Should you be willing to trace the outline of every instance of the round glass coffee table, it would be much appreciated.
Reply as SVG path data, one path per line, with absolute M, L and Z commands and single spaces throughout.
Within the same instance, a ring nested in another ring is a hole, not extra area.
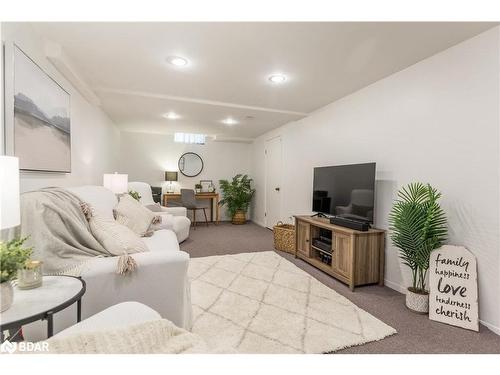
M 26 324 L 41 320 L 47 320 L 47 337 L 53 336 L 53 315 L 77 302 L 77 322 L 81 322 L 81 299 L 85 292 L 86 287 L 83 279 L 71 276 L 43 276 L 43 285 L 37 288 L 25 290 L 20 289 L 14 285 L 14 298 L 12 306 L 7 310 L 0 314 L 0 342 L 3 342 L 3 331 L 8 330 L 17 329 Z

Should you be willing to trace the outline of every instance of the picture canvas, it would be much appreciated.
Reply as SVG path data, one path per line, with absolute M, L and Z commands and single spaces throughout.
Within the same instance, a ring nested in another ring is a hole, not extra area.
M 23 52 L 16 46 L 14 50 L 14 153 L 19 159 L 20 169 L 24 170 L 62 172 L 67 173 L 71 172 L 71 134 L 70 111 L 70 95 L 63 89 Z

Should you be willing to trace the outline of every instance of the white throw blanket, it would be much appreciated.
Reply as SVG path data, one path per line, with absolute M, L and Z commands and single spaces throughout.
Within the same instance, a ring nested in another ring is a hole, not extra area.
M 121 329 L 97 332 L 81 333 L 61 338 L 54 337 L 47 340 L 49 355 L 58 353 L 65 354 L 182 354 L 205 353 L 219 353 L 219 350 L 209 348 L 204 340 L 198 335 L 189 332 L 176 326 L 168 320 L 162 319 L 146 322 Z M 222 352 L 228 353 L 227 349 Z

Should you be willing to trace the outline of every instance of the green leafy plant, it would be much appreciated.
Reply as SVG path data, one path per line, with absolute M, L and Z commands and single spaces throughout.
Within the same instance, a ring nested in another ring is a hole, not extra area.
M 219 182 L 220 188 L 223 194 L 223 198 L 219 203 L 219 205 L 227 205 L 227 210 L 232 218 L 238 210 L 247 212 L 249 206 L 255 191 L 251 186 L 252 179 L 246 175 L 236 174 L 231 181 L 225 180 L 220 180 Z
M 128 193 L 129 195 L 135 199 L 135 200 L 140 201 L 141 197 L 141 196 L 137 191 L 129 190 Z
M 404 264 L 412 270 L 412 286 L 410 290 L 417 293 L 426 293 L 426 287 L 425 282 L 429 265 L 429 261 L 431 252 L 442 245 L 447 237 L 447 223 L 445 214 L 438 203 L 441 193 L 431 186 L 416 182 L 403 187 L 398 193 L 398 197 L 389 216 L 392 244 L 399 249 L 399 254 Z
M 0 283 L 6 282 L 15 278 L 17 273 L 17 270 L 23 267 L 24 263 L 29 259 L 32 253 L 32 247 L 28 248 L 23 246 L 28 237 L 20 239 L 16 239 L 6 242 L 0 242 Z

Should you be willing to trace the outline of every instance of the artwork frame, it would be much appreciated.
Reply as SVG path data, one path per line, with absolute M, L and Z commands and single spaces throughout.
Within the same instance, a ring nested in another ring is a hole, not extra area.
M 211 180 L 200 180 L 200 185 L 202 186 L 201 191 L 202 192 L 206 193 L 211 192 L 210 189 L 211 186 L 213 186 L 213 181 Z
M 13 42 L 4 44 L 4 115 L 4 145 L 5 153 L 19 158 L 21 172 L 71 173 L 72 169 L 71 100 L 71 95 L 63 87 L 20 47 Z

